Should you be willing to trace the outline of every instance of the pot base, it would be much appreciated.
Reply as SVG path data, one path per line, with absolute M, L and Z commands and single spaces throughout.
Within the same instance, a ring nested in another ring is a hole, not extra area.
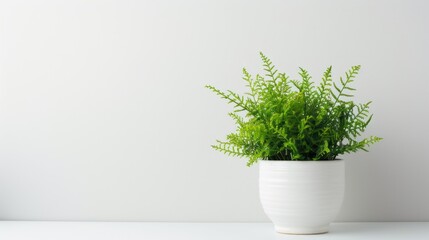
M 320 234 L 327 233 L 329 230 L 329 225 L 325 225 L 327 226 L 313 227 L 308 228 L 296 227 L 287 227 L 275 226 L 275 230 L 280 233 L 285 234 L 301 235 Z

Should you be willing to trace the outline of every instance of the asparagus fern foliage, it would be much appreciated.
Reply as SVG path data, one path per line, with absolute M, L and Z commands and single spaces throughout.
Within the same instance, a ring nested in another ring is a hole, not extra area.
M 359 65 L 353 66 L 345 74 L 345 78 L 341 77 L 339 83 L 332 82 L 332 67 L 328 67 L 324 73 L 321 82 L 316 87 L 308 72 L 304 68 L 299 69 L 300 80 L 292 80 L 284 73 L 278 71 L 269 58 L 260 52 L 265 74 L 252 76 L 247 70 L 243 68 L 243 78 L 249 90 L 243 96 L 230 90 L 222 91 L 208 84 L 206 87 L 233 105 L 234 109 L 229 115 L 236 123 L 237 127 L 236 131 L 227 135 L 224 141 L 217 140 L 217 144 L 212 145 L 213 148 L 229 155 L 248 158 L 248 167 L 260 159 L 269 160 L 334 160 L 340 155 L 361 150 L 367 151 L 368 146 L 381 140 L 378 136 L 371 136 L 360 140 L 356 140 L 364 131 L 372 119 L 369 109 L 371 102 L 361 104 L 351 101 L 355 89 L 351 87 L 360 69 Z

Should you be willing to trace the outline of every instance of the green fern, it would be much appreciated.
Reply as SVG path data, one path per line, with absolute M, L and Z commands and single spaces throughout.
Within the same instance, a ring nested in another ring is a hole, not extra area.
M 230 90 L 222 91 L 210 85 L 205 86 L 234 106 L 234 111 L 228 114 L 237 124 L 236 131 L 227 135 L 225 141 L 219 141 L 211 147 L 228 155 L 248 158 L 248 167 L 260 159 L 273 160 L 335 160 L 337 156 L 362 150 L 366 151 L 369 146 L 381 140 L 379 137 L 372 136 L 357 141 L 372 119 L 369 109 L 371 102 L 363 104 L 355 104 L 351 99 L 355 90 L 351 86 L 360 70 L 360 66 L 354 66 L 345 73 L 345 77 L 340 79 L 338 84 L 332 81 L 332 67 L 328 67 L 324 73 L 320 83 L 316 88 L 308 71 L 302 68 L 299 69 L 300 80 L 291 79 L 284 73 L 280 73 L 269 58 L 260 52 L 264 71 L 263 75 L 258 74 L 253 77 L 247 70 L 243 68 L 243 78 L 249 90 L 243 96 Z

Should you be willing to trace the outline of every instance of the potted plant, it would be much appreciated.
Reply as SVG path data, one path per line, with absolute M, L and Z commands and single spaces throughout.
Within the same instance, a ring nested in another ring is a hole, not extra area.
M 251 166 L 258 161 L 260 166 L 259 175 L 260 198 L 264 211 L 274 224 L 276 231 L 283 233 L 300 234 L 312 234 L 328 232 L 330 223 L 334 220 L 341 206 L 344 192 L 344 160 L 337 158 L 341 155 L 362 150 L 366 151 L 368 146 L 381 140 L 381 138 L 374 136 L 358 140 L 372 119 L 369 110 L 370 102 L 360 104 L 352 101 L 354 89 L 351 84 L 360 70 L 360 66 L 353 66 L 338 83 L 333 82 L 331 74 L 332 67 L 328 67 L 324 73 L 321 82 L 316 86 L 308 72 L 301 67 L 299 71 L 300 80 L 295 80 L 278 71 L 272 63 L 264 54 L 260 53 L 265 74 L 252 76 L 243 68 L 244 79 L 249 90 L 244 96 L 230 90 L 222 91 L 210 85 L 205 86 L 233 105 L 235 110 L 228 115 L 236 122 L 237 127 L 236 131 L 227 135 L 225 141 L 217 141 L 213 148 L 229 155 L 248 158 L 247 166 Z

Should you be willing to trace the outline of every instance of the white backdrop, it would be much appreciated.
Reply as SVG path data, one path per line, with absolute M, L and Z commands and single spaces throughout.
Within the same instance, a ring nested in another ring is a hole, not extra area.
M 295 78 L 298 66 L 306 67 L 317 80 L 327 66 L 334 65 L 334 76 L 340 76 L 350 65 L 361 64 L 363 69 L 355 84 L 358 89 L 357 99 L 362 102 L 372 100 L 373 123 L 367 133 L 386 138 L 369 152 L 345 156 L 347 168 L 347 191 L 338 221 L 429 221 L 429 155 L 427 151 L 429 78 L 429 4 L 424 1 L 205 1 L 103 1 L 13 0 L 0 2 L 0 219 L 17 220 L 128 220 L 157 221 L 266 221 L 258 199 L 257 175 L 258 167 L 245 167 L 245 160 L 224 156 L 208 147 L 235 127 L 226 114 L 231 108 L 202 86 L 209 83 L 222 88 L 244 90 L 240 69 L 246 65 L 251 72 L 260 71 L 259 50 L 270 56 L 278 67 Z

